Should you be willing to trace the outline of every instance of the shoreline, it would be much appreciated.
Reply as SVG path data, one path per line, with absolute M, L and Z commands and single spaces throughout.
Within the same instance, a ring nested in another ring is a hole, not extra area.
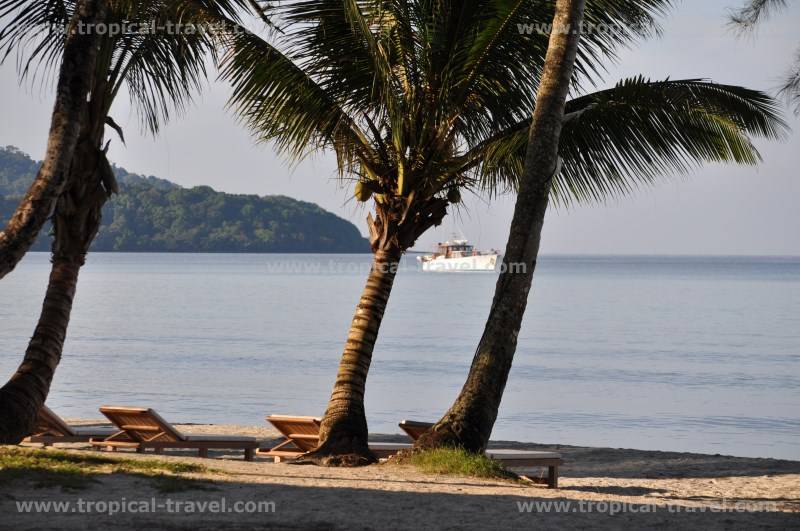
M 644 455 L 654 454 L 663 456 L 709 458 L 797 463 L 800 471 L 800 459 L 765 456 L 744 456 L 733 454 L 711 453 L 696 451 L 645 449 L 630 447 L 619 447 L 530 442 L 501 439 L 492 439 L 489 444 L 490 448 L 500 449 L 533 450 L 583 453 L 587 451 L 618 452 L 638 453 Z M 179 429 L 188 434 L 210 434 L 239 435 L 255 437 L 268 442 L 281 437 L 280 433 L 269 424 L 259 425 L 201 423 L 180 423 L 173 423 Z M 370 441 L 389 443 L 407 443 L 411 441 L 406 434 L 398 433 L 370 433 Z M 113 427 L 108 421 L 98 418 L 93 419 L 81 418 L 65 418 L 66 423 L 77 426 Z

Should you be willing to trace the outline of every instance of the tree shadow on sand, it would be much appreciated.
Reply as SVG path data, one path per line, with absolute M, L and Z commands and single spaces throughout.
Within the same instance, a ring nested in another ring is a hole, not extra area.
M 442 480 L 432 476 L 422 481 L 384 474 L 356 480 L 329 473 L 292 475 L 284 465 L 242 463 L 233 470 L 217 473 L 212 460 L 198 460 L 206 473 L 199 472 L 181 460 L 145 459 L 132 465 L 122 455 L 108 456 L 71 451 L 66 457 L 51 451 L 39 453 L 59 456 L 63 469 L 43 470 L 36 460 L 28 470 L 24 461 L 12 469 L 0 469 L 0 512 L 3 516 L 1 527 L 21 529 L 56 528 L 250 529 L 256 527 L 279 529 L 500 529 L 537 527 L 552 528 L 639 528 L 660 527 L 689 529 L 744 528 L 788 528 L 796 525 L 798 515 L 777 511 L 777 503 L 798 500 L 776 499 L 726 500 L 729 507 L 738 502 L 765 502 L 762 512 L 720 511 L 710 508 L 721 500 L 702 496 L 660 500 L 661 489 L 599 486 L 566 486 L 561 492 L 509 483 L 484 484 L 486 495 L 475 489 L 461 493 L 452 491 L 479 486 L 479 482 Z M 47 500 L 74 503 L 80 501 L 176 502 L 199 504 L 225 500 L 227 511 L 159 510 L 133 513 L 129 511 L 59 512 L 25 512 L 18 503 Z M 166 489 L 153 480 L 152 473 L 163 469 L 173 475 L 175 484 Z M 597 497 L 598 493 L 625 497 L 656 495 L 627 504 Z M 74 484 L 84 460 L 92 466 L 84 469 L 87 480 L 76 490 L 62 487 Z M 251 511 L 235 509 L 237 501 L 254 507 L 267 501 L 272 510 Z M 111 474 L 90 468 L 112 465 L 125 462 L 130 469 L 117 468 Z M 666 504 L 682 502 L 681 509 Z M 685 507 L 700 502 L 706 507 Z M 48 474 L 46 483 L 41 481 L 42 473 Z M 437 485 L 450 492 L 436 492 Z M 258 475 L 271 483 L 258 482 Z M 496 494 L 499 486 L 506 493 Z M 184 473 L 178 467 L 189 466 Z
M 12 528 L 89 528 L 114 529 L 141 528 L 164 529 L 249 529 L 253 528 L 288 529 L 477 529 L 524 528 L 530 527 L 561 528 L 583 527 L 616 529 L 622 526 L 641 528 L 668 526 L 683 529 L 790 527 L 796 523 L 796 515 L 777 512 L 748 513 L 736 512 L 677 512 L 668 508 L 641 504 L 631 504 L 616 508 L 598 501 L 543 497 L 539 489 L 529 488 L 526 495 L 485 495 L 381 490 L 360 488 L 303 486 L 279 484 L 257 484 L 232 481 L 214 481 L 214 491 L 188 488 L 164 494 L 143 482 L 135 475 L 115 474 L 104 477 L 95 477 L 96 483 L 78 492 L 64 491 L 54 488 L 35 488 L 20 479 L 5 484 L 5 494 L 0 501 L 5 526 Z M 109 511 L 84 513 L 68 512 L 60 514 L 20 511 L 17 503 L 34 500 L 49 500 L 76 503 L 79 498 L 85 501 L 113 502 L 124 498 L 129 502 L 164 503 L 168 500 L 196 506 L 224 499 L 228 510 L 223 513 L 192 511 L 169 512 L 165 509 L 149 512 Z M 238 502 L 254 506 L 260 502 L 272 502 L 272 510 L 257 512 L 233 510 Z M 185 479 L 190 484 L 194 481 L 204 485 L 207 481 Z

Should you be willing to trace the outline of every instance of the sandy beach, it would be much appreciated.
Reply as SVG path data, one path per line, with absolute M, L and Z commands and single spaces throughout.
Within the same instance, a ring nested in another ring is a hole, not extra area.
M 199 459 L 182 452 L 170 452 L 166 456 L 144 455 L 127 452 L 91 452 L 77 444 L 60 447 L 81 456 L 95 455 L 117 459 L 156 460 L 204 465 L 208 470 L 184 475 L 189 480 L 177 491 L 166 493 L 154 488 L 144 477 L 122 473 L 97 474 L 89 487 L 76 491 L 42 487 L 20 479 L 12 482 L 2 493 L 3 518 L 0 528 L 29 529 L 52 528 L 52 514 L 19 512 L 14 503 L 31 500 L 114 502 L 119 500 L 182 503 L 225 502 L 228 513 L 169 511 L 165 508 L 142 514 L 96 512 L 60 514 L 56 528 L 101 528 L 244 529 L 258 525 L 278 529 L 498 529 L 531 527 L 560 528 L 668 527 L 715 529 L 748 528 L 788 528 L 800 525 L 800 461 L 601 448 L 590 448 L 497 441 L 495 447 L 556 450 L 562 453 L 565 461 L 558 490 L 517 482 L 424 474 L 407 465 L 388 463 L 357 469 L 335 469 L 272 463 L 262 458 L 251 464 L 235 453 L 212 453 L 212 459 Z M 186 433 L 235 433 L 257 436 L 269 445 L 277 435 L 267 427 L 178 425 Z M 263 504 L 261 512 L 230 512 L 237 501 Z M 374 440 L 406 442 L 401 435 L 375 435 Z

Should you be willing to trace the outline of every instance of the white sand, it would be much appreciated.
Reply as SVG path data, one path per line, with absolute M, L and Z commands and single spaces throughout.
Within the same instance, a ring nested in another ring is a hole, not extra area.
M 0 528 L 92 528 L 247 529 L 257 526 L 282 529 L 405 529 L 618 528 L 685 528 L 708 529 L 767 528 L 783 529 L 800 526 L 800 462 L 691 454 L 594 448 L 554 447 L 521 443 L 498 443 L 504 447 L 558 450 L 565 458 L 558 490 L 501 481 L 427 475 L 405 466 L 383 464 L 359 469 L 334 469 L 273 463 L 263 460 L 248 464 L 236 453 L 211 455 L 215 459 L 201 460 L 180 452 L 160 457 L 124 452 L 101 455 L 146 459 L 162 459 L 199 463 L 219 471 L 198 476 L 213 482 L 214 490 L 192 490 L 168 494 L 158 493 L 148 480 L 120 474 L 102 475 L 92 488 L 69 493 L 15 482 L 0 493 Z M 13 502 L 27 499 L 119 501 L 122 497 L 132 500 L 220 501 L 274 501 L 274 514 L 196 514 L 176 513 L 99 515 L 95 514 L 19 514 Z M 180 429 L 188 433 L 237 433 L 272 439 L 275 434 L 269 428 L 253 427 L 181 425 Z M 534 512 L 520 512 L 518 503 L 569 502 L 558 510 L 553 506 L 539 505 Z M 403 436 L 384 436 L 386 441 L 402 441 Z

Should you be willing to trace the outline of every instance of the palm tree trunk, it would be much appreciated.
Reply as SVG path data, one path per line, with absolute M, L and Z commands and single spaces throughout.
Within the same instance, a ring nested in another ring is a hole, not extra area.
M 483 452 L 488 443 L 511 367 L 536 264 L 552 179 L 558 167 L 558 149 L 565 105 L 578 47 L 585 0 L 557 0 L 554 22 L 530 133 L 524 172 L 512 222 L 501 274 L 498 280 L 490 314 L 475 354 L 467 380 L 454 404 L 436 425 L 419 439 L 415 447 L 419 449 L 443 446 L 459 446 L 474 452 Z
M 66 182 L 72 157 L 78 140 L 82 115 L 86 106 L 86 101 L 93 77 L 97 48 L 97 34 L 93 31 L 78 33 L 77 28 L 79 23 L 92 27 L 103 15 L 105 8 L 103 0 L 79 0 L 65 46 L 60 71 L 46 154 L 36 178 L 15 212 L 0 235 L 0 279 L 11 272 L 33 244 L 51 213 Z
M 329 466 L 358 466 L 372 463 L 377 460 L 367 446 L 368 431 L 364 407 L 365 386 L 374 348 L 402 254 L 398 247 L 375 252 L 371 270 L 353 318 L 339 367 L 334 388 L 320 429 L 320 443 L 317 449 L 303 457 L 302 461 Z
M 77 284 L 78 275 L 81 264 L 67 260 L 54 260 L 40 318 L 25 355 L 24 360 L 10 380 L 0 391 L 0 444 L 16 444 L 32 432 L 41 405 L 45 402 L 54 373 L 60 359 Z
M 21 364 L 14 375 L 0 390 L 0 444 L 16 444 L 32 432 L 40 409 L 46 400 L 55 371 L 60 361 L 81 266 L 85 263 L 86 254 L 100 226 L 102 208 L 116 184 L 109 181 L 109 169 L 105 153 L 96 147 L 96 142 L 86 139 L 78 142 L 66 188 L 57 202 L 53 218 L 55 236 L 52 251 L 52 268 L 40 318 Z

